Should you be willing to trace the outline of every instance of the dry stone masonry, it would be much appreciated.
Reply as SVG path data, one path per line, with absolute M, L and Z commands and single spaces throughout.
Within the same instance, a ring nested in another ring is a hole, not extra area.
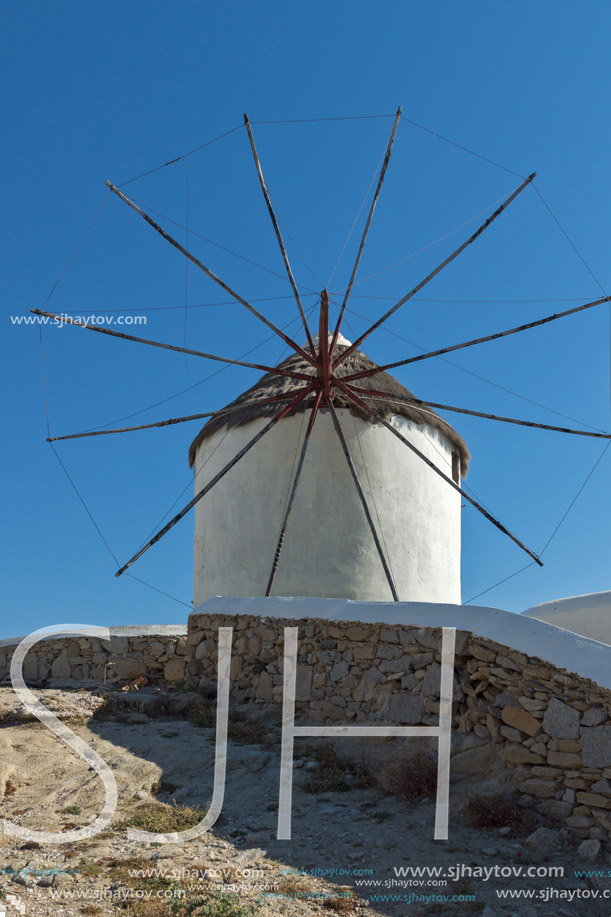
M 296 703 L 297 722 L 314 724 L 359 723 L 413 725 L 437 725 L 440 683 L 440 629 L 379 623 L 337 622 L 310 618 L 299 620 L 244 615 L 191 614 L 188 627 L 119 628 L 109 643 L 93 638 L 61 638 L 42 641 L 25 658 L 24 673 L 27 684 L 126 683 L 140 676 L 214 697 L 217 675 L 217 638 L 219 626 L 233 627 L 231 678 L 232 698 L 239 703 L 278 704 L 282 702 L 282 676 L 285 626 L 299 626 Z M 520 803 L 560 823 L 583 839 L 605 840 L 611 833 L 611 692 L 588 679 L 570 673 L 547 662 L 466 631 L 457 631 L 452 714 L 452 777 L 487 777 L 501 769 L 520 794 Z M 0 643 L 0 680 L 7 681 L 14 642 Z
M 549 663 L 464 631 L 457 631 L 453 703 L 452 774 L 488 777 L 496 766 L 508 769 L 522 805 L 562 823 L 581 838 L 605 839 L 611 832 L 611 692 L 584 678 L 566 672 Z M 320 619 L 290 619 L 194 614 L 189 618 L 187 686 L 211 695 L 217 674 L 217 635 L 219 626 L 233 626 L 232 696 L 237 702 L 282 702 L 283 627 L 298 626 L 297 721 L 304 724 L 360 723 L 414 725 L 437 725 L 440 683 L 440 629 L 353 622 L 334 623 Z
M 65 682 L 100 682 L 130 681 L 141 676 L 177 683 L 185 679 L 188 650 L 185 627 L 166 627 L 117 628 L 118 633 L 113 633 L 110 642 L 101 641 L 96 638 L 73 637 L 41 641 L 27 655 L 24 662 L 24 677 L 27 684 L 51 684 Z M 8 679 L 11 658 L 18 642 L 4 641 L 0 645 L 0 681 Z

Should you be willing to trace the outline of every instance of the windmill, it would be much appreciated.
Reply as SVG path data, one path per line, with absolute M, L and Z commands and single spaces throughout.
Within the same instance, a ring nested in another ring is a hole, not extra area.
M 308 451 L 315 443 L 314 433 L 324 414 L 343 457 L 345 477 L 352 487 L 388 592 L 394 600 L 427 597 L 410 593 L 409 580 L 400 587 L 384 535 L 384 518 L 371 503 L 340 416 L 349 413 L 393 437 L 411 458 L 410 475 L 414 467 L 451 493 L 455 508 L 464 499 L 541 567 L 542 559 L 461 485 L 469 452 L 453 429 L 434 412 L 441 410 L 570 435 L 611 439 L 611 434 L 556 426 L 487 413 L 415 397 L 410 391 L 396 386 L 387 371 L 516 334 L 598 306 L 611 298 L 606 296 L 532 322 L 383 365 L 373 364 L 360 349 L 365 340 L 402 308 L 492 225 L 535 178 L 535 172 L 527 177 L 468 238 L 351 343 L 341 335 L 346 311 L 391 156 L 402 111 L 397 109 L 351 274 L 334 324 L 330 322 L 328 290 L 320 290 L 316 335 L 310 327 L 263 173 L 251 124 L 247 116 L 243 117 L 258 178 L 306 339 L 300 344 L 192 254 L 114 184 L 107 182 L 107 188 L 156 232 L 289 347 L 293 357 L 276 366 L 244 361 L 130 335 L 37 309 L 31 312 L 113 337 L 227 364 L 253 368 L 266 374 L 255 391 L 220 410 L 137 426 L 47 438 L 50 442 L 87 436 L 126 432 L 209 418 L 204 430 L 231 424 L 233 417 L 259 418 L 257 433 L 242 440 L 193 498 L 114 574 L 120 576 L 161 539 L 193 508 L 201 508 L 205 499 L 236 467 L 244 468 L 244 458 L 281 423 L 305 413 L 307 420 L 279 520 L 274 520 L 276 535 L 274 548 L 269 557 L 261 556 L 260 562 L 268 564 L 268 575 L 260 582 L 258 594 L 270 595 L 276 583 L 286 539 L 292 535 L 291 518 L 298 503 Z M 451 467 L 447 469 L 422 447 L 412 429 L 402 429 L 395 417 L 411 417 L 416 426 L 426 424 L 442 429 L 451 453 Z M 326 453 L 319 462 L 319 476 L 328 472 Z M 428 585 L 439 576 L 436 567 L 430 571 Z M 193 448 L 193 462 L 203 442 L 201 438 Z M 433 600 L 449 600 L 444 592 Z M 332 538 L 323 550 L 332 550 Z

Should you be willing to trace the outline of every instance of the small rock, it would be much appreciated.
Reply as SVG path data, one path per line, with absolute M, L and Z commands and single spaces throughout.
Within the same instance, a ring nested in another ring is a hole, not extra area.
M 600 707 L 592 707 L 583 713 L 581 720 L 581 725 L 590 727 L 599 725 L 603 723 L 607 717 L 606 711 Z
M 511 827 L 507 826 L 500 828 L 498 833 L 502 836 L 504 836 L 508 835 L 511 831 Z
M 143 713 L 131 712 L 122 715 L 123 722 L 129 725 L 145 724 L 150 722 L 150 717 Z
M 527 837 L 525 842 L 531 849 L 544 856 L 548 856 L 558 850 L 562 844 L 562 839 L 558 832 L 544 827 L 540 827 Z
M 198 694 L 202 695 L 205 698 L 212 698 L 216 697 L 217 691 L 217 683 L 212 679 L 207 676 L 202 676 L 199 681 L 198 686 Z
M 577 852 L 579 857 L 592 861 L 596 859 L 599 855 L 601 850 L 601 841 L 595 838 L 591 838 L 584 841 L 579 845 Z
M 594 793 L 606 794 L 611 795 L 611 785 L 610 781 L 606 778 L 602 778 L 596 782 L 590 787 L 590 791 Z

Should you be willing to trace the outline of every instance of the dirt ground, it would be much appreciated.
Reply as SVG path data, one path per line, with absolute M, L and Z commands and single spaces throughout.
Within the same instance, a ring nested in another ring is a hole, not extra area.
M 223 809 L 217 823 L 203 835 L 184 844 L 129 841 L 127 826 L 160 832 L 193 826 L 203 817 L 212 797 L 215 755 L 214 703 L 179 692 L 168 695 L 153 689 L 127 693 L 55 688 L 36 691 L 37 697 L 108 763 L 117 781 L 120 801 L 109 828 L 94 837 L 76 843 L 48 844 L 0 834 L 0 917 L 70 917 L 78 915 L 153 917 L 301 917 L 339 913 L 370 917 L 401 917 L 409 914 L 506 915 L 567 917 L 611 913 L 611 881 L 602 875 L 611 865 L 605 848 L 595 861 L 583 862 L 577 854 L 578 842 L 531 812 L 504 826 L 491 816 L 487 826 L 475 828 L 469 798 L 489 799 L 495 791 L 511 792 L 502 775 L 462 779 L 452 784 L 448 841 L 434 841 L 435 793 L 416 792 L 420 775 L 371 764 L 372 743 L 361 760 L 343 761 L 341 740 L 334 751 L 315 739 L 296 745 L 291 840 L 276 839 L 281 730 L 276 709 L 260 707 L 232 713 Z M 81 758 L 22 708 L 11 688 L 0 688 L 0 815 L 8 823 L 61 835 L 91 823 L 103 808 L 104 790 L 101 780 Z M 393 739 L 385 754 L 409 760 L 407 742 Z M 531 897 L 507 897 L 525 890 Z M 576 875 L 578 869 L 602 874 Z M 540 875 L 524 876 L 529 867 Z

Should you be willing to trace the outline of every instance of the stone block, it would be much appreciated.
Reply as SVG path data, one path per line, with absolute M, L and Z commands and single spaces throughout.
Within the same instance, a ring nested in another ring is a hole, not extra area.
M 558 738 L 554 740 L 558 751 L 565 752 L 570 752 L 577 753 L 581 752 L 581 743 L 579 740 L 575 740 L 563 739 Z
M 570 814 L 573 807 L 571 803 L 564 801 L 553 799 L 545 799 L 536 805 L 536 810 L 541 814 L 559 820 L 566 819 Z
M 611 765 L 611 726 L 600 725 L 600 726 L 581 728 L 582 756 L 584 766 L 595 768 L 607 767 Z
M 503 722 L 507 725 L 531 736 L 537 735 L 541 730 L 541 723 L 525 710 L 520 707 L 505 706 L 501 714 Z
M 582 760 L 580 755 L 575 753 L 562 752 L 558 751 L 549 751 L 547 757 L 547 761 L 549 765 L 565 768 L 580 768 L 582 765 Z
M 598 794 L 585 791 L 577 791 L 576 798 L 577 803 L 586 806 L 607 809 L 611 809 L 611 798 Z
M 366 660 L 372 660 L 375 655 L 375 648 L 372 646 L 366 645 L 355 647 L 353 652 L 354 656 L 354 660 L 358 662 Z
M 51 675 L 53 679 L 65 679 L 70 677 L 71 668 L 67 653 L 63 652 L 58 656 L 56 657 L 51 666 Z
M 349 672 L 349 665 L 346 661 L 341 661 L 336 663 L 330 672 L 329 677 L 331 681 L 336 682 L 340 680 L 346 676 Z
M 296 702 L 306 702 L 311 700 L 312 695 L 313 673 L 313 666 L 301 665 L 297 666 L 296 681 Z
M 186 665 L 184 659 L 178 657 L 174 657 L 167 662 L 164 667 L 164 676 L 165 680 L 171 683 L 182 681 L 184 679 L 186 671 Z
M 272 692 L 273 690 L 272 676 L 268 672 L 264 671 L 260 675 L 258 683 L 255 690 L 255 697 L 260 700 L 272 701 L 273 696 Z
M 544 759 L 541 755 L 535 754 L 521 745 L 515 745 L 511 744 L 504 747 L 501 751 L 501 756 L 506 763 L 517 765 L 533 765 L 542 764 Z
M 484 647 L 477 643 L 471 643 L 469 646 L 469 651 L 471 655 L 482 662 L 493 663 L 496 658 L 496 654 L 491 650 Z
M 581 725 L 584 726 L 590 727 L 599 725 L 603 723 L 607 717 L 607 711 L 601 707 L 591 707 L 584 712 L 581 718 Z
M 125 637 L 121 637 L 116 635 L 112 635 L 109 642 L 105 642 L 105 646 L 109 648 L 110 652 L 117 655 L 126 655 L 129 650 L 129 640 Z
M 375 646 L 375 657 L 379 659 L 391 660 L 400 656 L 402 652 L 399 646 L 390 646 L 382 643 Z
M 543 719 L 543 726 L 544 730 L 548 735 L 564 739 L 575 739 L 579 738 L 579 726 L 580 716 L 579 711 L 561 701 L 557 697 L 552 697 L 545 712 Z
M 498 758 L 495 746 L 491 741 L 459 752 L 452 757 L 452 776 L 457 777 L 489 777 L 494 765 L 498 763 Z
M 381 714 L 384 719 L 390 722 L 402 725 L 415 725 L 421 723 L 426 713 L 424 703 L 420 697 L 406 694 L 395 694 L 389 696 Z
M 553 780 L 549 780 L 544 778 L 529 778 L 519 784 L 520 792 L 543 798 L 549 798 L 555 796 L 557 783 Z
M 545 708 L 546 704 L 544 700 L 529 697 L 525 696 L 520 696 L 518 699 L 520 704 L 523 708 L 529 712 L 539 711 Z
M 34 652 L 29 652 L 25 657 L 23 664 L 23 676 L 25 681 L 36 681 L 39 677 L 39 673 L 38 658 Z
M 346 628 L 345 635 L 340 628 L 329 627 L 329 632 L 330 636 L 337 637 L 341 639 L 345 637 L 350 641 L 357 642 L 370 640 L 372 635 L 370 627 L 356 625 Z M 337 634 L 331 631 L 339 631 Z
M 499 729 L 500 735 L 512 742 L 521 743 L 522 739 L 522 733 L 518 730 L 513 728 L 506 725 L 502 725 Z

